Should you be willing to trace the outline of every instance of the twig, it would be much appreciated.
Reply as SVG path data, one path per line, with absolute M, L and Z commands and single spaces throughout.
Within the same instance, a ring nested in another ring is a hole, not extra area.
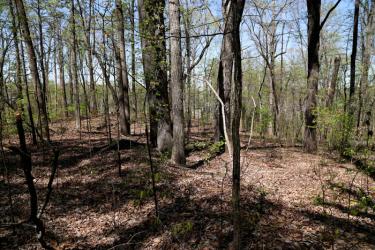
M 254 106 L 252 117 L 251 122 L 250 134 L 247 147 L 246 150 L 247 151 L 248 151 L 250 144 L 253 132 L 254 117 L 255 115 L 256 108 L 257 106 L 255 101 L 253 97 L 254 96 L 251 96 Z
M 50 177 L 47 188 L 48 190 L 46 196 L 45 201 L 42 207 L 37 216 L 37 218 L 41 218 L 41 217 L 47 206 L 53 189 L 52 190 L 52 186 L 54 179 L 55 175 L 57 171 L 58 165 L 58 158 L 60 153 L 58 150 L 54 150 L 54 157 L 52 161 L 52 168 Z

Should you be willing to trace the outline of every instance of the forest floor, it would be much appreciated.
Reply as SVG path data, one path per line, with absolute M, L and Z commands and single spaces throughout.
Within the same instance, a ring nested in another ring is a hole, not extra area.
M 218 154 L 217 145 L 210 143 L 211 130 L 194 127 L 190 141 L 187 167 L 177 167 L 169 164 L 166 156 L 153 152 L 153 163 L 157 168 L 156 181 L 160 220 L 155 221 L 155 210 L 150 178 L 150 171 L 145 137 L 140 128 L 136 128 L 136 135 L 121 138 L 120 148 L 121 156 L 121 177 L 118 172 L 116 144 L 109 148 L 105 128 L 99 126 L 102 118 L 92 120 L 92 133 L 87 133 L 84 120 L 81 141 L 72 121 L 52 124 L 54 146 L 60 151 L 59 166 L 51 199 L 43 218 L 46 229 L 46 240 L 59 249 L 229 249 L 232 234 L 231 219 L 231 169 L 227 153 Z M 306 153 L 298 146 L 283 146 L 278 143 L 257 138 L 252 140 L 250 147 L 246 150 L 248 135 L 243 134 L 242 150 L 241 191 L 242 249 L 375 249 L 375 180 L 360 171 L 350 162 L 344 161 L 332 153 L 322 151 L 315 155 Z M 28 218 L 28 195 L 22 171 L 14 154 L 6 150 L 6 164 L 9 171 L 14 215 L 17 222 Z M 9 228 L 0 227 L 0 249 L 40 249 L 32 228 L 24 227 Z M 51 150 L 30 146 L 34 168 L 33 172 L 39 196 L 39 203 L 43 202 L 50 173 L 52 154 Z M 0 224 L 10 223 L 11 211 L 8 200 L 7 180 L 3 174 L 0 184 Z M 5 146 L 16 145 L 16 140 L 5 140 Z M 112 137 L 116 140 L 117 130 L 112 126 Z M 365 197 L 365 193 L 372 194 Z

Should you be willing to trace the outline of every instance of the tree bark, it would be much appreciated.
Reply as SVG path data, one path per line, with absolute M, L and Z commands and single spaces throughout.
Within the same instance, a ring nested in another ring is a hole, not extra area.
M 71 64 L 72 70 L 72 84 L 74 87 L 75 109 L 75 126 L 77 130 L 81 131 L 81 127 L 80 106 L 80 97 L 79 88 L 77 64 L 77 43 L 76 36 L 75 11 L 75 7 L 74 0 L 71 0 L 71 20 L 72 46 L 71 51 L 72 55 L 71 60 L 72 66 Z
M 350 75 L 349 96 L 349 101 L 348 99 L 349 105 L 349 109 L 350 129 L 352 125 L 353 121 L 353 117 L 355 110 L 354 102 L 355 86 L 355 77 L 357 48 L 358 34 L 358 30 L 359 8 L 360 0 L 355 0 L 354 19 L 353 28 L 352 49 L 350 67 Z
M 341 59 L 341 57 L 340 56 L 336 56 L 334 60 L 334 66 L 332 74 L 332 77 L 329 86 L 327 97 L 326 106 L 327 108 L 331 108 L 333 103 L 334 97 L 336 92 L 337 80 L 340 67 Z
M 371 65 L 371 53 L 374 48 L 374 41 L 373 43 L 375 28 L 375 22 L 374 18 L 375 12 L 375 0 L 371 0 L 371 4 L 369 12 L 367 19 L 367 23 L 365 27 L 364 41 L 362 52 L 363 57 L 362 60 L 362 67 L 360 83 L 358 94 L 358 106 L 357 125 L 357 129 L 360 127 L 361 115 L 363 107 L 363 93 L 367 93 L 366 92 L 368 86 L 369 78 L 368 80 L 369 74 L 369 69 Z
M 233 235 L 233 249 L 240 249 L 240 226 L 241 222 L 240 215 L 240 143 L 239 130 L 241 114 L 242 84 L 241 48 L 240 35 L 240 25 L 245 2 L 244 0 L 222 1 L 223 14 L 225 26 L 224 27 L 224 33 L 219 70 L 219 80 L 222 80 L 224 89 L 224 98 L 223 100 L 225 108 L 225 115 L 227 127 L 223 128 L 227 131 L 229 143 L 228 148 L 232 148 L 232 163 L 233 167 L 232 178 L 232 194 L 233 216 L 233 224 L 234 228 Z
M 130 15 L 131 21 L 130 19 L 131 29 L 131 62 L 132 82 L 132 88 L 134 103 L 134 109 L 135 119 L 137 122 L 138 118 L 138 105 L 137 101 L 136 84 L 136 60 L 135 41 L 135 0 L 131 0 L 131 6 Z
M 22 32 L 25 43 L 26 43 L 29 62 L 32 80 L 33 80 L 36 89 L 37 97 L 37 102 L 39 111 L 41 118 L 45 136 L 48 141 L 50 140 L 47 109 L 46 107 L 45 98 L 39 76 L 37 64 L 37 60 L 33 44 L 31 37 L 28 21 L 24 5 L 22 0 L 15 0 L 18 16 L 19 21 L 22 28 Z
M 184 129 L 184 120 L 183 97 L 183 78 L 182 69 L 181 46 L 180 14 L 179 7 L 180 9 L 180 4 L 179 0 L 169 0 L 170 33 L 171 59 L 171 91 L 172 103 L 173 125 L 173 137 L 172 158 L 172 162 L 179 165 L 183 165 L 186 163 L 184 145 L 185 134 Z
M 157 146 L 159 151 L 171 149 L 172 145 L 172 137 L 170 111 L 168 92 L 167 65 L 166 54 L 164 16 L 165 0 L 138 0 L 138 7 L 140 23 L 140 27 L 142 51 L 142 58 L 145 77 L 145 82 L 147 90 L 147 96 L 149 105 L 150 123 L 150 141 L 153 146 Z
M 124 24 L 124 18 L 121 0 L 116 0 L 116 7 L 115 11 L 116 23 L 116 34 L 117 40 L 115 45 L 116 55 L 116 61 L 117 69 L 116 67 L 117 78 L 119 89 L 119 113 L 120 125 L 121 133 L 125 135 L 130 135 L 130 117 L 129 94 L 129 86 L 128 81 L 126 60 L 125 47 Z
M 320 21 L 321 1 L 319 0 L 315 1 L 307 0 L 308 20 L 308 62 L 307 91 L 308 91 L 306 100 L 305 115 L 304 147 L 307 152 L 314 152 L 317 150 L 316 121 L 316 116 L 315 111 L 317 104 L 317 99 L 316 97 L 318 89 L 319 71 L 319 57 L 320 35 Z
M 64 63 L 63 48 L 61 32 L 61 28 L 59 26 L 58 35 L 58 43 L 57 48 L 58 52 L 57 54 L 58 58 L 59 70 L 59 79 L 60 85 L 63 91 L 63 97 L 64 113 L 64 117 L 67 118 L 69 114 L 68 113 L 68 109 L 67 94 L 65 80 Z
M 33 145 L 37 145 L 37 138 L 35 125 L 34 121 L 33 114 L 30 97 L 30 93 L 28 83 L 26 68 L 26 65 L 24 53 L 23 43 L 22 42 L 20 43 L 21 49 L 22 64 L 23 72 L 23 81 L 25 85 L 25 89 L 27 101 L 27 107 L 30 125 L 32 137 L 32 141 Z

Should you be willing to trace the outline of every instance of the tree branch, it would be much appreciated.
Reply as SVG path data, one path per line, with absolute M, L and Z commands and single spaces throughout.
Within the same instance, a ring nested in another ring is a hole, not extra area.
M 341 1 L 342 0 L 338 0 L 334 6 L 328 11 L 325 17 L 320 25 L 320 30 L 322 29 L 328 18 L 333 11 L 338 5 Z

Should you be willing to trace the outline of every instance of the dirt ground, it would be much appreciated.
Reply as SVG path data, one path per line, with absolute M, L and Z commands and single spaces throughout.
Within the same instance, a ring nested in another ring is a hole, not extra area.
M 145 137 L 140 126 L 135 129 L 136 135 L 121 138 L 121 177 L 118 170 L 116 144 L 109 147 L 105 128 L 100 128 L 101 118 L 92 120 L 92 133 L 87 132 L 84 120 L 80 141 L 79 134 L 73 129 L 73 122 L 63 126 L 59 123 L 53 124 L 53 146 L 60 150 L 59 166 L 50 203 L 42 219 L 46 228 L 46 240 L 57 249 L 229 249 L 232 234 L 231 219 L 231 167 L 226 153 L 216 155 L 215 146 L 208 143 L 211 131 L 195 127 L 191 137 L 187 167 L 176 167 L 169 164 L 167 155 L 159 155 L 153 151 L 153 163 L 157 169 L 156 180 L 159 216 L 159 220 L 155 220 L 155 209 L 150 177 L 151 177 Z M 250 147 L 246 150 L 247 135 L 243 134 L 242 166 L 241 175 L 242 243 L 243 249 L 375 249 L 375 182 L 349 162 L 340 160 L 334 153 L 322 151 L 315 155 L 304 153 L 300 146 L 284 146 L 257 138 L 252 141 Z M 9 172 L 10 190 L 12 194 L 13 212 L 16 222 L 28 219 L 28 195 L 23 175 L 16 156 L 6 150 L 6 164 Z M 23 226 L 10 227 L 0 226 L 0 249 L 40 249 L 32 228 Z M 43 202 L 50 172 L 51 150 L 31 147 L 35 179 L 40 202 Z M 2 174 L 0 182 L 0 222 L 2 226 L 11 222 L 11 209 L 9 205 L 7 178 Z M 112 125 L 112 138 L 117 139 L 117 129 Z M 5 140 L 6 147 L 17 142 L 12 140 Z M 372 195 L 364 197 L 365 192 Z

